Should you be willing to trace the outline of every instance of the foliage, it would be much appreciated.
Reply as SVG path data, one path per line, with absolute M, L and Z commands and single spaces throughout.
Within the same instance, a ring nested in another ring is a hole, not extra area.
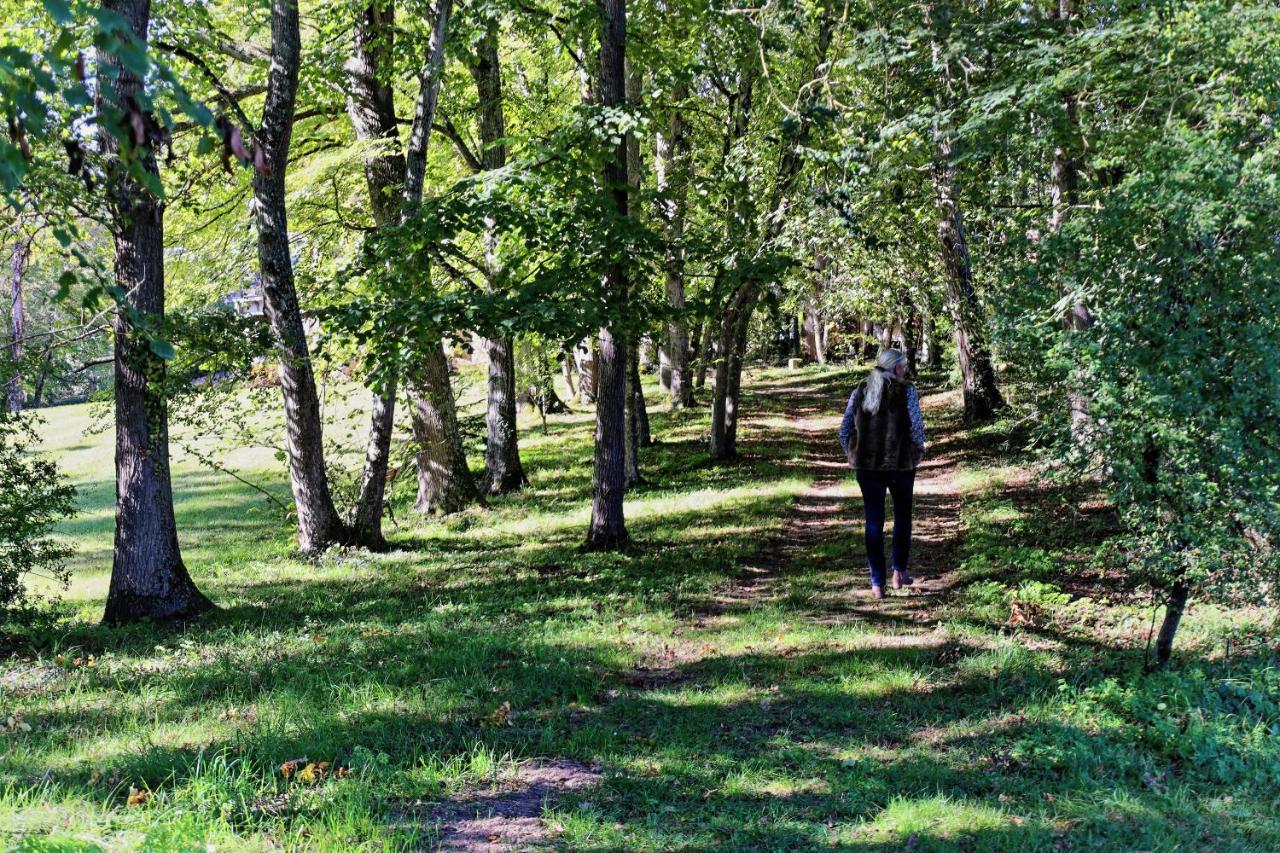
M 963 599 L 919 596 L 893 598 L 873 611 L 849 593 L 859 561 L 860 524 L 842 512 L 829 540 L 795 550 L 775 596 L 715 610 L 738 567 L 763 552 L 806 484 L 795 465 L 813 450 L 803 431 L 778 428 L 807 411 L 838 413 L 850 374 L 848 370 L 753 371 L 747 438 L 758 451 L 732 468 L 702 465 L 698 437 L 708 427 L 705 413 L 652 414 L 662 440 L 645 469 L 660 485 L 629 497 L 632 524 L 648 546 L 631 555 L 580 554 L 577 519 L 588 487 L 591 413 L 550 416 L 545 438 L 526 419 L 521 438 L 531 485 L 462 516 L 400 530 L 401 549 L 384 555 L 338 549 L 314 561 L 290 553 L 289 531 L 257 514 L 258 494 L 178 458 L 174 487 L 189 560 L 225 608 L 177 632 L 152 625 L 111 628 L 74 620 L 1 662 L 7 756 L 0 768 L 0 840 L 16 846 L 36 838 L 117 847 L 254 849 L 288 838 L 300 849 L 432 847 L 437 804 L 503 787 L 524 759 L 553 756 L 600 765 L 600 785 L 553 801 L 544 815 L 559 846 L 572 849 L 906 847 L 922 850 L 1075 848 L 1165 849 L 1213 840 L 1221 849 L 1274 849 L 1280 842 L 1276 789 L 1277 662 L 1262 611 L 1197 609 L 1186 618 L 1187 667 L 1145 676 L 1139 664 L 1149 614 L 1119 599 L 1100 608 L 1102 628 L 1061 617 L 1036 625 L 987 624 Z M 959 546 L 966 562 L 997 542 L 1013 549 L 1092 548 L 1062 513 L 1042 510 L 1034 482 L 1004 482 L 1007 460 L 971 456 L 965 473 L 921 505 L 920 525 L 980 527 L 989 514 L 993 536 Z M 76 536 L 87 550 L 109 548 L 111 498 L 92 486 L 110 475 L 108 440 L 100 436 L 76 478 L 93 501 Z M 929 408 L 933 440 L 963 448 L 988 437 L 959 430 L 949 409 Z M 1011 589 L 1040 578 L 996 552 L 988 562 Z M 97 591 L 85 584 L 71 598 L 82 616 L 95 616 Z M 944 536 L 919 542 L 922 560 L 954 552 Z M 263 462 L 268 488 L 287 494 L 286 476 Z M 83 442 L 78 430 L 58 434 L 62 455 Z M 130 806 L 130 789 L 150 795 Z
M 0 412 L 0 618 L 7 619 L 27 615 L 34 601 L 26 584 L 34 574 L 48 578 L 66 586 L 71 575 L 64 562 L 72 552 L 71 546 L 49 535 L 53 525 L 75 512 L 75 488 L 64 479 L 53 462 L 36 454 L 32 448 L 37 439 L 32 418 Z
M 1053 233 L 1024 218 L 1016 225 L 1025 235 L 1010 239 L 997 275 L 999 292 L 1008 297 L 997 314 L 1005 353 L 1028 381 L 1026 399 L 1040 411 L 1044 444 L 1069 477 L 1100 476 L 1128 530 L 1122 553 L 1158 590 L 1182 578 L 1200 595 L 1273 602 L 1280 574 L 1280 446 L 1263 426 L 1280 418 L 1280 376 L 1275 365 L 1280 346 L 1280 293 L 1274 286 L 1280 266 L 1274 235 L 1280 204 L 1276 175 L 1280 145 L 1274 126 L 1280 103 L 1276 59 L 1280 22 L 1274 10 L 1251 4 L 1177 4 L 1155 16 L 1139 4 L 1061 38 L 1058 49 L 1032 49 L 1028 67 L 1041 79 L 1007 78 L 1017 109 L 1032 107 L 1061 122 L 1064 97 L 1091 104 L 1075 126 L 1060 129 L 1062 144 L 1089 144 L 1078 196 L 1061 232 Z M 1083 441 L 1069 432 L 1065 394 L 1073 389 L 1087 395 L 1095 426 Z M 1081 303 L 1093 315 L 1091 326 L 1063 335 L 1061 317 Z M 1138 67 L 1149 69 L 1140 80 L 1129 75 Z

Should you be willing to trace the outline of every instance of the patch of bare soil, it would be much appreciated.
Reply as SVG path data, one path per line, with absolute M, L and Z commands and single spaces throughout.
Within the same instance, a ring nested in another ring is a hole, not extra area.
M 558 831 L 543 818 L 545 806 L 567 792 L 585 790 L 598 784 L 602 777 L 597 769 L 578 762 L 566 760 L 537 760 L 521 764 L 515 774 L 502 779 L 487 789 L 472 789 L 443 802 L 431 805 L 419 819 L 427 825 L 439 827 L 434 849 L 448 851 L 507 851 L 546 847 Z

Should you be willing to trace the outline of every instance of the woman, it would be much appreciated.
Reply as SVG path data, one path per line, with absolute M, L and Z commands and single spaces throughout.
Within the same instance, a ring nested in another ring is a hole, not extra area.
M 925 431 L 916 388 L 906 380 L 908 360 L 897 350 L 881 351 L 868 378 L 854 390 L 847 405 L 840 431 L 840 440 L 863 495 L 865 518 L 865 538 L 873 598 L 883 599 L 885 578 L 884 531 L 886 489 L 893 498 L 894 520 L 892 551 L 892 582 L 895 589 L 913 584 L 913 580 L 907 571 L 911 530 L 911 509 L 915 472 L 925 448 Z

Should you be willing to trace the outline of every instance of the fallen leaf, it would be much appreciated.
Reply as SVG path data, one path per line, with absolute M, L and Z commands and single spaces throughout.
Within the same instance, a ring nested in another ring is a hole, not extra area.
M 498 708 L 494 710 L 490 716 L 490 722 L 496 725 L 505 725 L 509 726 L 513 725 L 513 710 L 509 701 L 504 701 Z

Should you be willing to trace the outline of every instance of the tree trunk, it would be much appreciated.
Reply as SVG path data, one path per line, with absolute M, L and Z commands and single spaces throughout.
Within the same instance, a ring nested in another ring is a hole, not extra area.
M 351 539 L 335 508 L 329 488 L 324 457 L 323 432 L 319 400 L 295 284 L 287 222 L 285 177 L 296 103 L 301 46 L 297 0 L 271 0 L 271 63 L 261 125 L 255 139 L 265 158 L 265 167 L 254 172 L 255 215 L 258 235 L 258 255 L 266 312 L 280 361 L 280 383 L 284 400 L 291 485 L 297 510 L 299 546 L 304 553 L 316 553 L 333 544 Z
M 746 280 L 739 283 L 727 298 L 716 329 L 715 375 L 713 379 L 711 425 L 708 452 L 712 461 L 724 461 L 736 456 L 737 397 L 733 389 L 740 387 L 740 376 L 735 375 L 734 364 L 740 365 L 742 356 L 737 349 L 739 327 L 748 324 L 758 295 L 756 281 Z M 756 205 L 746 180 L 736 179 L 727 196 L 725 215 L 725 244 L 742 243 L 752 239 L 751 234 L 744 236 L 739 233 L 744 227 L 753 228 L 756 218 Z M 750 66 L 742 72 L 735 100 L 731 107 L 723 148 L 726 159 L 729 153 L 747 134 L 752 110 L 756 67 Z M 717 288 L 727 271 L 723 266 L 717 273 Z
M 736 457 L 736 430 L 739 419 L 742 371 L 751 316 L 758 302 L 763 282 L 751 280 L 742 283 L 731 298 L 721 330 L 721 344 L 729 350 L 719 354 L 709 453 L 713 461 Z M 779 237 L 786 223 L 790 199 L 804 161 L 802 151 L 811 134 L 813 123 L 806 115 L 808 107 L 814 103 L 817 87 L 805 84 L 797 97 L 798 112 L 802 117 L 799 126 L 783 145 L 776 176 L 768 202 L 765 228 L 756 254 L 772 245 Z M 813 65 L 807 78 L 809 82 L 816 80 L 826 61 L 835 22 L 830 8 L 823 4 Z M 742 210 L 752 208 L 749 189 L 747 196 L 738 200 Z M 741 131 L 745 134 L 747 113 L 750 107 L 748 102 L 744 107 Z
M 574 357 L 579 376 L 579 398 L 582 405 L 593 404 L 596 400 L 596 390 L 599 364 L 598 357 L 598 347 L 595 339 L 584 339 L 574 350 Z
M 215 606 L 196 587 L 183 563 L 177 537 L 170 476 L 164 360 L 152 351 L 148 335 L 132 326 L 124 310 L 117 310 L 113 318 L 116 451 L 116 520 L 112 571 L 103 622 L 113 624 L 144 619 L 188 619 Z M 163 226 L 163 203 L 125 172 L 115 138 L 104 134 L 103 142 L 112 159 L 111 204 L 115 252 L 114 273 L 127 307 L 154 324 L 163 320 L 165 301 Z M 115 69 L 116 86 L 99 91 L 99 103 L 127 112 L 142 89 L 142 80 L 113 54 L 102 53 L 102 63 Z M 150 0 L 106 0 L 103 6 L 121 16 L 141 44 L 147 44 Z M 132 151 L 144 170 L 159 179 L 155 155 L 147 142 Z
M 7 405 L 10 412 L 20 412 L 24 408 L 25 398 L 23 386 L 22 371 L 23 346 L 25 335 L 25 321 L 23 284 L 26 267 L 30 253 L 31 241 L 21 233 L 21 220 L 16 220 L 14 226 L 14 246 L 12 260 L 10 331 L 10 358 L 12 371 L 8 382 Z
M 371 5 L 364 10 L 355 30 L 355 51 L 346 68 L 349 85 L 348 110 L 358 139 L 382 142 L 381 152 L 365 161 L 366 178 L 374 221 L 381 228 L 403 220 L 421 201 L 425 164 L 440 86 L 451 2 L 444 0 L 438 6 L 428 48 L 427 62 L 419 74 L 419 89 L 407 156 L 400 153 L 398 124 L 394 104 L 394 92 L 388 80 L 393 77 L 394 6 Z M 355 539 L 374 549 L 386 546 L 381 527 L 394 421 L 397 378 L 393 376 L 383 390 L 373 392 L 371 421 L 360 493 L 354 516 Z M 447 372 L 419 370 L 419 381 L 410 384 L 411 416 L 415 421 L 421 411 L 433 411 L 432 403 L 420 399 L 426 378 L 447 383 L 444 388 L 431 389 L 433 398 L 453 397 Z M 448 491 L 430 484 L 427 491 Z M 430 428 L 417 429 L 414 433 L 431 432 Z M 460 435 L 452 439 L 461 448 Z M 429 469 L 428 478 L 438 469 Z
M 826 319 L 812 301 L 807 301 L 802 309 L 804 317 L 804 341 L 811 357 L 818 365 L 825 365 L 827 361 L 826 352 L 827 346 Z
M 51 366 L 52 358 L 52 344 L 48 344 L 44 348 L 41 359 L 41 367 L 36 379 L 30 403 L 30 408 L 39 408 L 42 402 L 44 386 Z
M 658 372 L 659 361 L 665 357 L 665 352 L 661 352 L 659 348 L 655 347 L 653 339 L 649 335 L 645 335 L 640 338 L 638 351 L 639 367 L 642 374 L 652 374 Z
M 1156 639 L 1156 667 L 1162 669 L 1167 667 L 1170 661 L 1175 637 L 1189 597 L 1189 588 L 1184 578 L 1179 576 L 1170 588 L 1164 617 Z
M 667 346 L 662 346 L 658 348 L 658 369 L 659 387 L 669 395 L 671 388 L 671 375 L 672 371 L 670 355 Z
M 937 334 L 936 317 L 932 306 L 926 306 L 926 312 L 923 318 L 922 325 L 923 353 L 923 365 L 930 368 L 937 368 L 941 362 L 941 347 Z
M 902 322 L 902 328 L 903 350 L 908 362 L 908 376 L 914 379 L 917 373 L 918 361 L 918 315 L 913 304 L 909 300 L 908 308 Z
M 644 479 L 639 469 L 638 452 L 641 447 L 641 414 L 644 410 L 643 405 L 643 397 L 639 393 L 639 377 L 636 341 L 634 339 L 628 343 L 626 387 L 627 391 L 624 411 L 625 443 L 624 482 L 627 490 L 643 483 Z M 640 404 L 637 408 L 637 398 Z
M 936 152 L 933 168 L 933 178 L 938 212 L 937 233 L 945 273 L 946 290 L 955 330 L 958 360 L 963 380 L 964 420 L 972 422 L 990 419 L 1005 404 L 996 385 L 995 373 L 987 339 L 986 318 L 973 282 L 962 210 L 956 190 L 956 169 L 954 163 L 954 139 L 945 114 L 944 93 L 950 89 L 951 77 L 940 38 L 935 37 L 932 44 L 933 59 L 937 78 L 936 116 L 933 130 Z
M 568 390 L 568 394 L 571 399 L 577 395 L 577 390 L 575 387 L 573 379 L 574 367 L 574 361 L 572 355 L 568 352 L 562 352 L 561 356 L 562 374 Z
M 381 143 L 380 153 L 365 159 L 365 173 L 373 219 L 380 228 L 399 222 L 406 171 L 405 161 L 400 149 L 393 90 L 388 83 L 394 32 L 393 5 L 371 4 L 359 14 L 354 33 L 354 52 L 345 67 L 348 83 L 347 109 L 358 140 Z M 395 414 L 396 377 L 391 377 L 385 387 L 371 394 L 371 417 L 360 490 L 353 516 L 353 537 L 367 547 L 380 550 L 387 547 L 381 525 Z
M 528 483 L 519 457 L 515 384 L 514 347 L 510 336 L 485 339 L 488 357 L 488 386 L 486 416 L 486 467 L 480 490 L 486 494 L 504 494 L 518 489 Z M 502 141 L 506 135 L 497 26 L 491 19 L 483 36 L 476 44 L 469 68 L 478 94 L 478 123 L 481 163 L 486 171 L 498 170 L 506 165 L 506 149 Z M 487 289 L 492 293 L 503 287 L 504 269 L 498 253 L 497 237 L 490 226 L 484 237 L 485 255 L 484 267 Z
M 416 457 L 418 490 L 415 508 L 420 512 L 430 514 L 448 514 L 460 511 L 478 500 L 476 484 L 467 463 L 458 425 L 455 405 L 448 376 L 449 364 L 441 343 L 437 342 L 424 353 L 419 368 L 409 379 L 414 408 L 413 429 L 418 451 Z
M 1069 154 L 1066 146 L 1059 145 L 1055 147 L 1050 173 L 1049 194 L 1051 210 L 1047 230 L 1052 234 L 1059 233 L 1069 217 L 1072 206 L 1078 202 L 1078 190 L 1080 171 L 1079 161 Z M 1067 395 L 1071 437 L 1075 445 L 1080 448 L 1088 443 L 1093 423 L 1090 400 L 1086 387 L 1086 378 L 1078 371 L 1069 380 Z M 1071 301 L 1063 318 L 1064 331 L 1068 335 L 1079 333 L 1093 326 L 1094 318 L 1087 304 L 1080 298 Z M 1063 105 L 1070 137 L 1078 137 L 1078 123 L 1076 97 L 1069 93 L 1063 97 Z M 1053 14 L 1062 22 L 1067 33 L 1072 32 L 1075 13 L 1075 0 L 1060 0 Z
M 875 324 L 867 319 L 860 322 L 861 350 L 861 357 L 864 359 L 874 359 L 877 354 L 877 348 Z
M 698 347 L 697 370 L 695 382 L 695 388 L 704 388 L 709 365 L 713 356 L 713 337 L 715 324 L 708 319 L 701 327 L 701 332 L 699 337 L 700 343 Z
M 690 368 L 690 338 L 686 315 L 684 227 L 687 214 L 687 202 L 691 165 L 689 154 L 690 139 L 679 107 L 688 96 L 687 84 L 680 82 L 673 88 L 672 98 L 676 106 L 672 109 L 666 132 L 656 135 L 655 170 L 657 188 L 660 198 L 659 209 L 662 220 L 664 251 L 663 264 L 667 301 L 674 314 L 668 326 L 667 352 L 670 360 L 670 399 L 673 407 L 685 407 L 692 404 L 693 383 Z
M 514 352 L 511 337 L 500 337 L 487 340 L 488 363 L 488 383 L 486 417 L 486 467 L 481 489 L 483 494 L 503 494 L 522 488 L 528 481 L 520 461 L 517 438 Z
M 709 454 L 711 459 L 717 461 L 732 459 L 737 455 L 736 438 L 741 387 L 741 373 L 750 318 L 759 294 L 757 285 L 753 282 L 745 282 L 734 295 L 721 318 L 713 394 L 712 415 Z
M 624 518 L 626 443 L 625 407 L 627 368 L 626 338 L 608 322 L 600 331 L 599 363 L 593 467 L 592 512 L 585 546 L 592 550 L 625 548 L 629 540 Z M 598 0 L 602 21 L 599 56 L 599 97 L 605 110 L 621 108 L 625 100 L 626 0 Z M 624 134 L 614 153 L 604 164 L 603 182 L 612 199 L 617 215 L 625 218 L 628 213 L 627 141 Z M 605 297 L 616 317 L 625 311 L 628 293 L 627 272 L 619 262 L 611 262 L 604 272 Z
M 408 386 L 413 434 L 418 447 L 416 462 L 418 486 L 417 509 L 425 512 L 452 513 L 481 500 L 468 465 L 457 419 L 448 362 L 438 338 L 425 346 L 422 361 L 411 369 Z M 428 60 L 420 75 L 419 95 L 407 149 L 404 195 L 407 212 L 421 204 L 425 178 L 426 162 L 444 67 L 444 51 L 453 0 L 440 0 L 430 40 Z
M 652 446 L 651 426 L 643 391 L 642 377 L 638 358 L 633 354 L 629 359 L 629 381 L 631 397 L 636 415 L 636 433 L 638 441 L 638 447 L 643 449 Z
M 953 169 L 950 165 L 940 165 L 938 169 L 938 205 L 941 215 L 938 221 L 937 232 L 946 274 L 946 288 L 954 326 L 958 359 L 963 381 L 964 418 L 967 423 L 989 419 L 1005 404 L 996 385 L 994 368 L 986 339 L 986 320 L 973 283 L 961 211 L 949 175 Z M 939 149 L 940 160 L 950 160 L 950 144 L 940 144 Z

